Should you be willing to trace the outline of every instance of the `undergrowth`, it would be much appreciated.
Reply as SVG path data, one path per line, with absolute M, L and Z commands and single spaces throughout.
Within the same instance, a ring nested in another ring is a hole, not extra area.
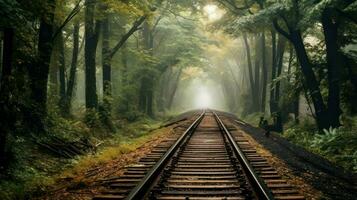
M 294 143 L 299 145 L 309 150 L 326 158 L 335 164 L 355 173 L 357 172 L 357 137 L 356 130 L 357 126 L 350 127 L 344 126 L 334 129 L 324 130 L 324 133 L 319 133 L 310 122 L 304 121 L 297 125 L 293 125 L 289 127 L 284 131 L 283 136 L 285 137 Z M 357 123 L 357 118 L 353 120 Z
M 342 126 L 336 129 L 323 130 L 325 131 L 323 133 L 319 133 L 313 120 L 309 119 L 302 120 L 298 125 L 295 121 L 291 119 L 285 124 L 282 136 L 286 138 L 293 143 L 298 145 L 316 154 L 320 155 L 333 163 L 357 174 L 357 132 L 356 134 L 357 126 L 357 117 L 342 116 L 341 118 Z M 243 120 L 257 127 L 259 123 L 259 118 L 264 115 L 261 113 L 254 113 L 245 117 Z M 272 119 L 268 118 L 269 123 L 272 123 Z
M 61 117 L 53 111 L 49 119 L 48 134 L 44 136 L 35 136 L 39 138 L 33 138 L 33 134 L 17 133 L 11 136 L 11 143 L 13 147 L 14 162 L 7 173 L 1 173 L 0 178 L 0 200 L 15 199 L 28 199 L 34 196 L 37 196 L 45 192 L 47 187 L 54 184 L 59 175 L 63 171 L 67 174 L 75 174 L 86 168 L 109 160 L 123 153 L 129 152 L 135 149 L 153 137 L 153 134 L 147 134 L 152 130 L 159 127 L 161 123 L 159 120 L 154 120 L 143 117 L 139 118 L 134 122 L 130 122 L 124 119 L 113 120 L 117 128 L 114 133 L 102 126 L 95 119 L 91 119 L 91 125 L 84 123 L 79 119 L 66 119 Z M 68 159 L 60 158 L 38 147 L 34 141 L 38 139 L 43 140 L 51 139 L 52 135 L 68 141 L 74 141 L 81 137 L 90 138 L 91 140 L 101 144 L 97 149 L 86 155 L 76 157 L 72 159 Z

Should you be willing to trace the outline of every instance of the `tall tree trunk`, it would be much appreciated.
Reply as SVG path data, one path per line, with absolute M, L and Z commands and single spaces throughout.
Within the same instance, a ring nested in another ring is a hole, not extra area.
M 276 52 L 277 59 L 276 57 L 277 65 L 277 72 L 276 76 L 277 78 L 280 77 L 281 73 L 282 73 L 283 63 L 284 54 L 285 50 L 286 40 L 283 36 L 280 35 L 278 41 L 277 54 Z M 276 84 L 275 90 L 274 101 L 278 104 L 280 100 L 280 81 L 277 81 Z
M 125 86 L 128 84 L 128 76 L 127 78 L 128 74 L 128 48 L 126 44 L 124 44 L 122 48 L 122 54 L 121 58 L 122 64 L 123 65 L 121 73 L 122 73 L 122 85 Z
M 295 123 L 299 124 L 299 117 L 300 101 L 300 97 L 301 91 L 297 90 L 299 91 L 295 91 L 295 96 L 294 100 L 292 104 L 293 104 L 293 111 L 295 118 Z M 289 45 L 289 56 L 287 70 L 287 75 L 288 73 L 287 79 L 287 83 L 290 84 L 291 84 L 290 79 L 291 81 L 291 74 L 294 58 L 294 49 L 292 45 Z
M 173 103 L 174 97 L 176 93 L 178 87 L 179 81 L 180 80 L 183 68 L 181 67 L 180 67 L 176 77 L 174 83 L 172 90 L 169 96 L 168 105 L 168 107 L 166 108 L 171 109 Z
M 163 73 L 160 77 L 158 85 L 158 94 L 157 103 L 156 101 L 158 111 L 163 112 L 164 112 L 167 104 L 166 91 L 170 81 L 169 82 L 172 71 L 172 67 L 168 67 L 162 71 Z
M 261 105 L 261 111 L 264 112 L 265 112 L 266 102 L 266 98 L 267 78 L 268 72 L 266 64 L 266 51 L 265 36 L 265 32 L 263 31 L 261 38 L 262 57 L 262 91 L 261 98 L 262 96 Z
M 317 124 L 320 130 L 324 129 L 328 129 L 330 125 L 328 120 L 327 109 L 323 101 L 323 100 L 316 77 L 312 68 L 312 64 L 311 64 L 307 55 L 300 31 L 294 29 L 291 33 L 291 40 L 295 48 L 296 54 L 300 63 L 302 72 L 304 76 L 306 86 L 311 96 L 312 101 L 314 106 Z
M 338 32 L 338 19 L 335 19 L 333 15 L 334 10 L 331 8 L 326 8 L 323 12 L 322 17 L 323 33 L 324 31 L 325 40 L 327 55 L 328 79 L 328 86 L 329 90 L 327 106 L 328 109 L 329 125 L 334 128 L 340 126 L 339 117 L 341 113 L 340 104 L 340 70 L 345 64 L 342 59 L 337 42 Z
M 65 73 L 66 69 L 65 62 L 65 47 L 63 35 L 63 31 L 60 31 L 60 32 L 57 37 L 58 37 L 58 41 L 59 55 L 58 59 L 59 65 L 59 72 L 60 90 L 60 94 L 59 92 L 60 99 L 58 103 L 59 103 L 59 106 L 63 115 L 66 115 L 66 113 L 64 109 L 64 107 L 66 96 L 66 77 Z
M 124 89 L 128 84 L 128 48 L 126 44 L 124 44 L 122 48 L 122 54 L 121 59 L 123 67 L 122 66 L 121 77 L 122 77 L 121 82 Z M 129 102 L 125 97 L 124 99 L 124 103 L 123 103 L 125 106 L 125 110 L 126 112 L 129 108 Z
M 255 95 L 255 85 L 253 75 L 253 68 L 251 58 L 250 46 L 249 45 L 246 33 L 243 33 L 243 41 L 245 46 L 246 52 L 247 61 L 248 69 L 249 80 L 251 92 L 251 96 L 253 104 L 252 108 L 249 109 L 252 111 L 254 111 L 254 106 L 257 99 Z
M 103 27 L 102 28 L 102 36 L 103 34 L 102 43 L 102 57 L 103 77 L 103 100 L 106 112 L 110 115 L 111 109 L 111 103 L 110 103 L 112 96 L 112 92 L 111 63 L 113 58 L 118 51 L 125 45 L 127 40 L 138 30 L 140 25 L 146 20 L 147 16 L 143 15 L 134 22 L 132 26 L 121 38 L 116 44 L 113 48 L 110 48 L 109 40 L 110 38 L 109 19 L 107 15 L 101 23 Z M 124 67 L 127 67 L 126 55 L 123 55 L 123 61 Z M 128 108 L 128 102 L 126 102 Z M 139 99 L 139 104 L 141 104 L 140 101 Z M 123 77 L 127 75 L 124 74 Z M 125 82 L 127 81 L 122 81 Z
M 146 112 L 147 108 L 147 90 L 146 86 L 147 81 L 146 77 L 143 77 L 141 80 L 140 84 L 139 95 L 139 110 L 144 113 Z
M 147 84 L 148 84 L 147 97 L 147 108 L 146 112 L 150 117 L 154 117 L 153 105 L 154 87 L 153 79 L 151 78 L 149 78 Z
M 255 101 L 253 101 L 254 112 L 255 111 L 261 111 L 261 85 L 260 78 L 261 72 L 260 74 L 261 68 L 261 61 L 262 49 L 261 42 L 262 36 L 259 34 L 258 33 L 255 37 L 255 62 L 254 69 L 255 67 L 254 74 L 254 83 L 255 87 L 253 93 L 254 93 Z M 253 44 L 253 39 L 252 42 Z
M 14 126 L 16 119 L 13 110 L 13 104 L 10 100 L 10 95 L 12 92 L 11 85 L 12 85 L 10 77 L 11 77 L 12 70 L 11 63 L 12 65 L 13 42 L 13 38 L 14 34 L 13 29 L 7 28 L 3 30 L 3 45 L 1 48 L 3 49 L 2 54 L 2 63 L 0 85 L 0 129 L 0 170 L 4 172 L 4 168 L 7 168 L 8 164 L 9 154 L 7 140 L 10 131 L 14 130 Z
M 276 57 L 276 34 L 275 30 L 272 30 L 271 33 L 272 40 L 271 38 L 272 45 L 272 63 L 271 80 L 270 97 L 270 112 L 271 114 L 275 112 L 276 112 L 277 108 L 277 102 L 275 102 L 275 96 L 274 88 L 275 86 L 274 81 L 276 77 L 276 70 L 277 66 Z
M 111 88 L 111 62 L 109 40 L 109 21 L 108 16 L 106 16 L 102 23 L 102 56 L 103 76 L 103 101 L 107 111 L 110 113 L 111 107 L 110 103 L 112 95 Z
M 155 116 L 154 115 L 153 109 L 153 105 L 154 99 L 153 101 L 154 96 L 153 93 L 154 87 L 154 83 L 153 76 L 147 76 L 145 81 L 146 87 L 145 93 L 146 105 L 145 112 L 151 117 Z M 144 45 L 146 49 L 152 57 L 153 53 L 154 41 L 152 31 L 148 21 L 145 21 L 143 27 L 143 31 Z
M 296 125 L 297 124 L 299 123 L 299 115 L 300 103 L 299 105 L 300 99 L 300 91 L 296 91 L 295 94 L 295 99 L 293 103 L 293 111 Z
M 95 0 L 85 0 L 86 7 L 85 12 L 85 89 L 86 109 L 96 109 L 98 104 L 97 94 L 96 87 L 96 52 L 98 40 L 98 32 L 95 30 L 99 28 L 99 22 L 95 26 L 94 20 Z
M 283 65 L 283 61 L 285 46 L 285 39 L 284 37 L 280 35 L 278 41 L 278 45 L 276 51 L 277 49 L 276 56 L 277 72 L 276 77 L 279 78 L 281 74 Z M 276 110 L 275 117 L 276 119 L 274 124 L 278 131 L 278 132 L 282 132 L 283 128 L 282 119 L 282 113 L 281 109 L 278 109 Z M 280 81 L 276 81 L 275 92 L 274 98 L 274 102 L 276 102 L 277 108 L 278 108 L 278 104 L 280 100 Z
M 291 73 L 291 69 L 293 64 L 294 58 L 294 48 L 291 46 L 293 45 L 289 45 L 289 57 L 288 64 L 288 68 L 287 72 L 288 74 L 287 82 L 290 83 Z
M 50 60 L 52 51 L 53 41 L 53 22 L 55 6 L 55 0 L 49 0 L 45 3 L 47 3 L 48 8 L 41 18 L 40 24 L 38 44 L 38 57 L 36 62 L 33 66 L 29 67 L 30 83 L 31 94 L 30 96 L 32 108 L 30 109 L 32 110 L 27 117 L 28 124 L 33 131 L 37 133 L 45 132 L 44 121 L 47 115 L 47 86 Z
M 167 85 L 166 78 L 166 73 L 164 73 L 160 78 L 158 84 L 158 98 L 156 100 L 157 110 L 160 112 L 164 112 L 164 105 L 165 101 L 164 96 L 164 90 L 166 83 Z
M 70 114 L 71 109 L 71 105 L 73 94 L 76 77 L 77 67 L 78 62 L 79 46 L 79 31 L 80 25 L 79 27 L 79 22 L 77 22 L 74 24 L 73 35 L 73 45 L 72 58 L 71 62 L 70 73 L 67 85 L 66 96 L 64 104 L 64 109 L 65 113 Z
M 59 82 L 58 78 L 59 78 L 58 74 L 59 70 L 58 65 L 58 58 L 59 54 L 58 43 L 58 37 L 57 37 L 54 42 L 54 44 L 52 52 L 50 61 L 49 78 L 49 85 L 48 90 L 49 88 L 48 94 L 49 92 L 48 96 L 51 97 L 49 100 L 55 102 L 57 102 L 57 97 L 59 93 L 59 88 L 58 84 Z

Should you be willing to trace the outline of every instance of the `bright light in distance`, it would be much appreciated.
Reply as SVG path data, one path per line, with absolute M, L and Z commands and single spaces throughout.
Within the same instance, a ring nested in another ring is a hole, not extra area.
M 208 17 L 209 21 L 214 21 L 220 19 L 223 15 L 223 11 L 219 9 L 217 5 L 209 4 L 207 5 L 203 7 L 205 8 L 203 8 L 205 12 Z
M 197 94 L 196 92 L 195 103 L 197 108 L 208 108 L 212 104 L 211 100 L 211 96 L 210 95 L 205 88 L 200 88 L 198 92 Z
M 217 9 L 217 6 L 216 5 L 208 4 L 210 5 L 206 5 L 204 8 L 204 9 L 207 14 L 214 14 Z

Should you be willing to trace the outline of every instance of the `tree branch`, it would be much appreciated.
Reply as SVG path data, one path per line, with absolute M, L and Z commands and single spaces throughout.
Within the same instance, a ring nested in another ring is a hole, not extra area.
M 152 34 L 155 35 L 157 31 L 156 30 L 157 27 L 159 23 L 163 17 L 164 16 L 160 15 L 154 24 L 152 30 Z
M 109 57 L 112 58 L 116 53 L 125 43 L 130 37 L 133 34 L 140 29 L 139 26 L 146 20 L 147 16 L 148 15 L 144 15 L 139 18 L 139 19 L 134 22 L 131 28 L 127 33 L 123 35 L 121 39 L 110 52 Z
M 176 13 L 170 9 L 167 9 L 168 11 L 176 17 L 180 17 L 186 20 L 194 21 L 198 21 L 195 19 L 191 19 L 193 18 L 186 17 L 178 13 Z
M 277 19 L 274 19 L 273 22 L 274 28 L 282 35 L 291 41 L 292 39 L 290 34 L 281 28 L 279 24 L 278 23 Z
M 81 4 L 82 0 L 79 0 L 72 11 L 71 12 L 66 18 L 65 20 L 59 28 L 57 29 L 53 35 L 53 39 L 55 39 L 65 26 L 78 14 L 83 6 L 81 6 Z

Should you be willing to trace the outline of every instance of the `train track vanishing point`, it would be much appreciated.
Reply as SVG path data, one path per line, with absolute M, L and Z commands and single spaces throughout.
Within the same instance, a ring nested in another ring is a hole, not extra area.
M 235 130 L 233 126 L 227 128 L 219 116 L 213 111 L 204 111 L 187 129 L 182 135 L 176 135 L 159 145 L 148 155 L 140 160 L 138 164 L 128 167 L 123 176 L 111 178 L 101 181 L 110 188 L 94 198 L 95 200 L 116 199 L 137 200 L 142 199 L 175 200 L 181 199 L 188 200 L 228 200 L 251 199 L 288 199 L 292 200 L 305 199 L 295 189 L 278 175 L 276 171 L 269 165 L 267 161 L 256 152 L 255 149 L 239 131 L 233 135 L 230 131 Z

